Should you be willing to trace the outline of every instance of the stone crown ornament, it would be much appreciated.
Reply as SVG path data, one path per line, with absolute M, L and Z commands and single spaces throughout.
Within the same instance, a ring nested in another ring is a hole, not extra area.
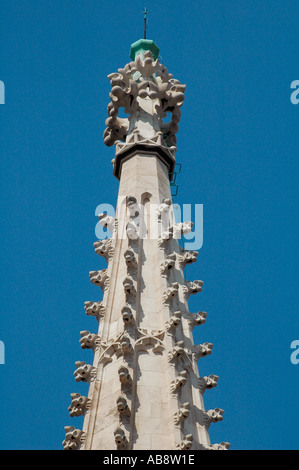
M 119 69 L 118 72 L 108 75 L 112 89 L 109 95 L 111 100 L 107 108 L 109 116 L 106 120 L 106 128 L 104 132 L 104 141 L 107 146 L 116 145 L 116 157 L 114 161 L 114 173 L 119 179 L 121 162 L 119 157 L 135 145 L 150 147 L 159 147 L 159 152 L 162 159 L 166 160 L 171 173 L 175 162 L 176 140 L 176 135 L 181 114 L 180 108 L 183 104 L 185 87 L 169 73 L 165 66 L 156 58 L 157 52 L 153 41 L 142 41 L 138 41 L 132 55 L 136 59 Z M 121 108 L 128 117 L 118 117 Z M 172 118 L 166 123 L 164 119 L 170 114 Z M 139 48 L 138 42 L 142 43 Z M 147 48 L 152 50 L 145 50 Z

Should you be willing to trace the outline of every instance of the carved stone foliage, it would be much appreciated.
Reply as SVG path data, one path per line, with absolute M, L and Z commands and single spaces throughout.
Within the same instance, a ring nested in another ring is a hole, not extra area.
M 100 286 L 103 292 L 109 287 L 109 279 L 106 268 L 102 270 L 98 271 L 91 271 L 89 274 L 90 279 L 91 283 L 92 283 L 97 286 Z
M 66 426 L 65 429 L 65 434 L 66 432 L 65 438 L 62 444 L 63 444 L 64 450 L 79 450 L 83 442 L 84 442 L 85 434 L 84 432 L 72 426 Z
M 85 396 L 82 396 L 78 393 L 71 393 L 71 400 L 72 398 L 71 404 L 68 408 L 71 417 L 79 416 L 84 415 L 87 410 L 89 409 L 91 402 L 91 400 Z
M 179 254 L 178 259 L 180 265 L 183 270 L 187 264 L 188 265 L 189 265 L 197 261 L 198 252 L 197 251 L 189 250 L 181 250 L 183 251 Z
M 220 444 L 218 443 L 211 445 L 207 447 L 207 450 L 213 450 L 218 451 L 216 450 L 224 451 L 229 449 L 230 447 L 230 443 L 226 442 L 221 442 Z
M 174 282 L 176 283 L 172 283 L 166 290 L 163 295 L 163 301 L 165 304 L 170 302 L 172 299 L 178 295 L 179 286 L 178 282 Z
M 141 351 L 147 351 L 150 349 L 155 353 L 162 353 L 164 347 L 163 340 L 165 332 L 163 331 L 157 331 L 138 328 L 138 338 L 135 344 L 135 349 Z
M 177 311 L 173 313 L 170 318 L 168 322 L 167 320 L 165 327 L 168 332 L 171 333 L 171 330 L 173 330 L 179 326 L 181 322 L 181 312 L 179 311 Z
M 87 315 L 95 316 L 99 322 L 100 316 L 104 316 L 105 312 L 105 308 L 102 303 L 103 302 L 96 302 L 88 301 L 86 302 L 85 303 L 85 310 Z
M 174 363 L 181 361 L 183 362 L 183 365 L 189 366 L 191 361 L 191 356 L 192 354 L 190 350 L 184 348 L 184 341 L 180 341 L 176 343 L 175 344 L 172 350 L 168 352 L 168 361 Z
M 191 232 L 194 224 L 190 221 L 179 223 L 178 223 L 171 226 L 167 228 L 163 231 L 158 239 L 158 245 L 161 249 L 162 248 L 167 245 L 167 242 L 172 239 L 181 239 L 182 236 Z
M 109 260 L 113 255 L 112 239 L 108 238 L 110 239 L 100 240 L 98 240 L 98 241 L 94 243 L 95 253 L 105 258 L 108 263 Z
M 210 376 L 201 377 L 199 378 L 198 383 L 199 389 L 200 389 L 202 394 L 206 391 L 204 390 L 209 390 L 216 387 L 219 379 L 220 378 L 216 375 L 208 375 Z
M 193 438 L 192 434 L 187 434 L 189 435 L 185 435 L 179 445 L 178 443 L 176 447 L 177 448 L 181 450 L 189 450 L 192 448 L 193 442 Z
M 101 213 L 103 214 L 99 214 L 98 217 L 100 221 L 100 223 L 103 227 L 108 229 L 112 235 L 115 233 L 116 227 L 116 221 L 114 217 L 107 215 L 109 214 Z
M 179 392 L 187 382 L 187 371 L 181 371 L 177 376 L 171 383 L 171 392 L 174 393 Z
M 117 427 L 114 432 L 114 436 L 116 445 L 118 450 L 124 450 L 128 449 L 128 441 L 124 431 L 121 427 Z
M 106 121 L 106 128 L 104 134 L 104 141 L 106 145 L 111 146 L 118 140 L 125 140 L 129 130 L 129 120 L 126 118 L 119 118 L 118 113 L 120 108 L 124 108 L 125 113 L 130 115 L 135 114 L 140 110 L 140 102 L 138 98 L 155 100 L 155 111 L 161 122 L 159 130 L 163 132 L 168 146 L 175 145 L 176 141 L 175 135 L 178 129 L 178 123 L 180 119 L 180 108 L 184 100 L 184 94 L 185 86 L 175 79 L 158 60 L 154 60 L 150 51 L 146 51 L 143 58 L 139 54 L 134 61 L 129 63 L 122 69 L 118 69 L 118 73 L 113 73 L 108 76 L 112 88 L 110 94 L 111 101 L 107 108 L 109 116 Z M 172 114 L 172 120 L 168 123 L 162 123 L 162 119 L 168 111 Z
M 199 326 L 205 323 L 206 323 L 207 312 L 200 311 L 194 314 L 186 314 L 189 316 L 187 316 L 189 323 L 189 325 L 193 331 L 193 329 L 195 326 Z
M 197 280 L 192 282 L 190 281 L 186 281 L 184 286 L 182 288 L 186 299 L 187 299 L 192 295 L 202 291 L 203 281 L 199 280 Z
M 171 253 L 173 254 L 169 254 L 165 260 L 160 266 L 160 271 L 163 277 L 166 277 L 170 271 L 171 270 L 175 267 L 176 253 Z
M 88 331 L 85 330 L 80 332 L 81 338 L 79 341 L 82 349 L 92 349 L 94 350 L 100 346 L 100 338 L 98 335 L 91 333 Z
M 205 342 L 205 343 L 193 346 L 192 352 L 193 352 L 194 359 L 197 361 L 202 357 L 204 357 L 211 354 L 212 353 L 213 345 L 214 344 L 210 343 Z
M 215 408 L 204 412 L 204 420 L 206 425 L 208 426 L 212 423 L 216 423 L 223 420 L 223 416 L 224 410 L 219 408 Z
M 175 425 L 182 425 L 184 421 L 188 419 L 190 412 L 190 404 L 191 403 L 187 402 L 183 404 L 182 404 L 179 409 L 174 415 L 174 421 Z
M 74 373 L 75 378 L 76 382 L 80 382 L 80 381 L 89 383 L 94 380 L 96 373 L 96 368 L 91 365 L 86 363 L 82 361 L 77 361 L 75 364 L 77 368 Z

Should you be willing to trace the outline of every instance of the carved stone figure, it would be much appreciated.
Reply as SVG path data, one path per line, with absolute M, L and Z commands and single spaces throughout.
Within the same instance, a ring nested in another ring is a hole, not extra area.
M 127 326 L 133 323 L 134 319 L 132 311 L 130 307 L 128 306 L 124 306 L 121 311 L 123 320 L 125 326 Z
M 117 400 L 117 407 L 119 414 L 123 415 L 127 415 L 131 413 L 130 412 L 126 398 L 122 396 L 120 396 Z
M 127 367 L 123 366 L 121 366 L 118 371 L 119 379 L 122 385 L 129 386 L 133 385 L 132 384 L 132 380 L 131 376 Z
M 128 441 L 125 434 L 124 430 L 120 427 L 117 427 L 114 432 L 114 436 L 116 445 L 118 450 L 124 450 L 128 448 Z
M 129 249 L 125 251 L 124 255 L 126 264 L 128 268 L 136 268 L 137 264 L 137 263 L 134 251 L 130 249 Z
M 124 355 L 128 355 L 132 354 L 133 350 L 132 345 L 128 336 L 124 335 L 123 335 L 120 341 L 120 343 L 121 349 Z
M 126 277 L 123 282 L 124 289 L 126 296 L 135 296 L 136 294 L 136 293 L 133 281 L 131 278 L 127 277 Z

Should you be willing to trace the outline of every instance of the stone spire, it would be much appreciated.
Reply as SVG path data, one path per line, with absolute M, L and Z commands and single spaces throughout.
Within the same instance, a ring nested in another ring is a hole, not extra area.
M 184 95 L 185 86 L 175 79 L 158 60 L 159 49 L 153 41 L 142 39 L 132 45 L 130 54 L 133 61 L 108 77 L 112 86 L 104 136 L 105 145 L 115 145 L 115 157 L 113 161 L 113 173 L 120 181 L 116 218 L 99 213 L 100 223 L 111 231 L 111 238 L 94 242 L 95 252 L 106 259 L 107 266 L 104 270 L 90 272 L 90 280 L 95 286 L 95 300 L 85 302 L 86 315 L 93 315 L 98 323 L 97 334 L 82 330 L 80 341 L 82 349 L 90 348 L 94 351 L 93 365 L 80 361 L 76 362 L 75 380 L 89 383 L 88 397 L 75 393 L 71 394 L 70 416 L 84 415 L 83 431 L 70 426 L 65 428 L 66 436 L 63 444 L 65 449 L 100 450 L 126 449 L 141 450 L 201 450 L 228 449 L 229 443 L 211 445 L 209 437 L 209 424 L 222 420 L 223 409 L 205 410 L 203 394 L 217 385 L 218 376 L 200 377 L 197 363 L 212 352 L 213 345 L 208 342 L 194 345 L 192 330 L 206 321 L 206 312 L 189 313 L 188 298 L 202 290 L 202 280 L 186 281 L 183 271 L 186 265 L 196 261 L 198 253 L 180 248 L 178 238 L 192 230 L 192 222 L 175 223 L 170 188 L 170 179 L 175 165 L 176 139 Z M 126 118 L 117 117 L 121 107 L 126 114 Z M 164 122 L 168 112 L 171 119 Z

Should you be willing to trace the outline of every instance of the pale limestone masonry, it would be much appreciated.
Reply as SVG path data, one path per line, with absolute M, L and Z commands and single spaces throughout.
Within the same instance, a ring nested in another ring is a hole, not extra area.
M 112 87 L 104 137 L 106 145 L 115 144 L 116 152 L 113 167 L 114 174 L 120 181 L 117 214 L 115 219 L 99 213 L 100 223 L 111 231 L 112 238 L 95 242 L 95 252 L 106 259 L 107 269 L 90 272 L 90 280 L 95 286 L 95 300 L 85 302 L 86 314 L 94 316 L 99 325 L 97 335 L 82 330 L 80 342 L 82 349 L 91 348 L 95 354 L 93 364 L 76 361 L 75 380 L 89 382 L 88 398 L 74 392 L 69 410 L 71 416 L 84 415 L 83 431 L 67 426 L 64 449 L 99 450 L 127 449 L 140 450 L 203 450 L 228 449 L 229 443 L 211 445 L 208 431 L 211 423 L 222 420 L 223 409 L 205 410 L 202 394 L 217 385 L 218 376 L 200 377 L 196 363 L 212 352 L 213 345 L 207 342 L 194 346 L 192 330 L 206 321 L 207 312 L 189 313 L 188 296 L 201 292 L 203 281 L 185 281 L 183 270 L 187 264 L 196 262 L 198 253 L 181 249 L 175 234 L 189 233 L 193 223 L 175 224 L 174 220 L 170 187 L 170 175 L 175 164 L 176 136 L 185 87 L 172 77 L 164 66 L 151 56 L 149 41 L 143 41 L 143 49 L 130 64 L 109 77 Z M 125 108 L 128 118 L 118 118 L 118 109 Z M 163 119 L 168 111 L 173 117 L 165 124 Z M 165 213 L 169 218 L 169 226 L 162 226 Z

